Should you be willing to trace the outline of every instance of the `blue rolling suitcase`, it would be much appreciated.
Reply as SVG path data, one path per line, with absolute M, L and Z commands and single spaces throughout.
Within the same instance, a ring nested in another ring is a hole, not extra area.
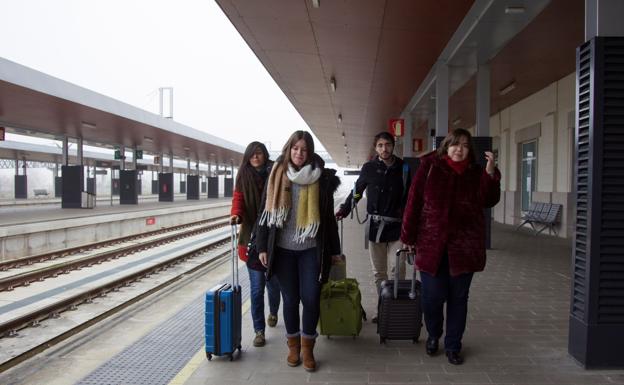
M 213 355 L 220 356 L 226 355 L 233 361 L 235 349 L 241 350 L 241 286 L 239 285 L 238 274 L 237 235 L 237 230 L 236 225 L 232 225 L 232 243 L 231 247 L 232 257 L 232 283 L 228 283 L 220 284 L 214 287 L 206 293 L 205 302 L 205 349 L 208 360 L 211 360 Z

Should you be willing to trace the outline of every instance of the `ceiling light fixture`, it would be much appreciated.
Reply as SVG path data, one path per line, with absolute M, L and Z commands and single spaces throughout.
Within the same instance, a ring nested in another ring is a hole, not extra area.
M 320 6 L 320 0 L 312 0 L 312 4 L 313 8 L 319 8 Z
M 345 137 L 345 133 L 343 130 L 342 135 L 341 133 L 343 140 Z
M 334 91 L 335 93 L 337 85 L 336 80 L 334 76 L 333 75 L 330 79 L 330 87 L 333 93 Z
M 515 89 L 516 88 L 516 84 L 514 80 L 507 85 L 499 90 L 499 95 L 502 96 L 503 96 L 509 93 Z
M 347 149 L 347 145 L 345 142 L 344 147 L 346 149 Z
M 82 124 L 83 127 L 86 128 L 91 129 L 95 129 L 96 127 L 96 125 L 92 123 L 86 122 L 83 121 Z
M 143 141 L 149 143 L 153 143 L 153 139 L 150 137 L 144 136 Z
M 341 123 L 342 123 L 342 115 L 340 114 L 338 114 L 338 122 Z M 343 134 L 343 139 L 344 137 L 344 132 Z
M 508 14 L 523 14 L 525 11 L 525 7 L 521 6 L 509 6 L 505 7 L 505 13 Z

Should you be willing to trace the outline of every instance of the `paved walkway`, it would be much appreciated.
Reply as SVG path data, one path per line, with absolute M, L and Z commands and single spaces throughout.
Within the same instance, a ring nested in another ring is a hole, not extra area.
M 406 341 L 390 341 L 385 345 L 380 345 L 374 324 L 366 322 L 360 336 L 356 339 L 341 337 L 319 338 L 315 352 L 319 366 L 317 372 L 309 374 L 302 367 L 290 368 L 285 363 L 286 348 L 284 338 L 284 328 L 281 319 L 276 328 L 267 330 L 268 343 L 263 349 L 250 346 L 252 337 L 249 313 L 243 315 L 243 355 L 232 363 L 226 360 L 200 361 L 186 384 L 341 384 L 386 384 L 407 383 L 432 384 L 624 384 L 624 371 L 586 371 L 567 354 L 568 315 L 569 311 L 571 241 L 543 235 L 535 237 L 526 231 L 514 231 L 512 227 L 494 224 L 493 229 L 493 249 L 488 252 L 488 263 L 485 271 L 475 275 L 471 291 L 468 325 L 464 340 L 465 365 L 455 366 L 448 364 L 444 354 L 429 358 L 424 351 L 425 328 L 417 345 Z M 371 279 L 370 264 L 364 245 L 363 227 L 353 221 L 345 220 L 345 253 L 348 259 L 348 275 L 359 279 L 363 296 L 363 306 L 369 315 L 375 314 L 377 298 Z

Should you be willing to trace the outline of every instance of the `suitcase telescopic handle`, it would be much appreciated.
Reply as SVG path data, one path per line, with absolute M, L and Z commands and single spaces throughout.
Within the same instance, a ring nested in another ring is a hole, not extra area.
M 408 248 L 398 249 L 396 252 L 395 270 L 394 279 L 394 299 L 398 298 L 398 294 L 399 278 L 398 278 L 400 270 L 400 253 L 408 253 L 412 251 Z M 416 271 L 415 266 L 412 275 L 411 286 L 409 296 L 410 299 L 416 299 Z
M 338 222 L 340 222 L 340 253 L 343 254 L 343 236 L 344 238 L 343 231 L 343 221 L 342 219 Z
M 238 269 L 238 263 L 237 250 L 238 246 L 237 235 L 237 225 L 233 224 L 231 227 L 231 245 L 232 267 L 232 287 L 233 291 L 239 284 Z

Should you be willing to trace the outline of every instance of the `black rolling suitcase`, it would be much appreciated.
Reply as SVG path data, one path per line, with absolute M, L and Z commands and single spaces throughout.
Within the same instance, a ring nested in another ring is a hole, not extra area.
M 378 303 L 378 317 L 377 332 L 380 337 L 380 343 L 385 343 L 386 339 L 397 340 L 411 340 L 416 343 L 419 338 L 422 326 L 421 287 L 421 283 L 416 278 L 416 271 L 415 269 L 411 280 L 398 280 L 398 274 L 395 274 L 395 279 L 383 281 L 381 285 L 380 293 Z M 396 251 L 396 262 L 395 266 L 399 267 L 399 259 L 400 253 L 409 251 L 406 249 Z

